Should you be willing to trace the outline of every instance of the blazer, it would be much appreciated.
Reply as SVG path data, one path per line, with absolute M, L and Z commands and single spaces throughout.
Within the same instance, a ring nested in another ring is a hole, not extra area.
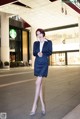
M 48 41 L 45 41 L 43 45 L 42 52 L 43 53 L 42 57 L 40 57 L 38 56 L 38 52 L 40 52 L 40 42 L 39 41 L 35 41 L 33 45 L 33 55 L 35 56 L 34 69 L 34 75 L 37 76 L 47 77 L 48 71 L 48 58 L 52 53 L 52 42 L 50 40 L 46 40 Z
M 52 41 L 48 40 L 46 41 L 45 41 L 42 49 L 43 57 L 45 55 L 46 56 L 50 56 L 52 53 Z M 40 50 L 40 42 L 39 41 L 35 41 L 33 47 L 33 55 L 37 57 L 39 55 L 37 55 Z

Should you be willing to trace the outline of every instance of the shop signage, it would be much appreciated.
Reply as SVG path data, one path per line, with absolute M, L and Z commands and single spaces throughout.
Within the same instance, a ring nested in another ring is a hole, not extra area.
M 17 35 L 17 34 L 15 29 L 11 29 L 9 33 L 11 38 L 15 39 Z

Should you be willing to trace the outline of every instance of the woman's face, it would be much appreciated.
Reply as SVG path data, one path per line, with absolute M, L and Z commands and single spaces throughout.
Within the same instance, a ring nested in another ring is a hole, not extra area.
M 37 38 L 42 39 L 43 38 L 43 34 L 38 31 L 37 30 L 36 36 L 37 34 Z

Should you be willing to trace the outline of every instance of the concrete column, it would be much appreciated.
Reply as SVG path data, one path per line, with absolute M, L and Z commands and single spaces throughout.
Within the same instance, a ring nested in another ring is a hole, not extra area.
M 80 53 L 80 18 L 79 16 L 78 20 L 79 32 L 79 55 Z
M 34 41 L 36 41 L 37 40 L 35 32 L 37 28 L 33 28 L 32 26 L 31 31 L 31 41 L 32 53 L 32 68 L 34 68 L 34 61 L 35 57 L 33 55 L 33 45 Z
M 8 14 L 4 13 L 2 13 L 1 16 L 1 60 L 4 64 L 5 61 L 9 61 L 8 62 L 10 61 L 9 54 L 9 19 Z

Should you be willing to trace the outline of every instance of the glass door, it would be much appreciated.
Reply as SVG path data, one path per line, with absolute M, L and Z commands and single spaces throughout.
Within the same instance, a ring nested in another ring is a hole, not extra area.
M 71 65 L 80 64 L 80 52 L 68 52 L 68 65 Z
M 54 53 L 56 54 L 52 54 L 51 59 L 51 65 L 65 65 L 65 53 Z

